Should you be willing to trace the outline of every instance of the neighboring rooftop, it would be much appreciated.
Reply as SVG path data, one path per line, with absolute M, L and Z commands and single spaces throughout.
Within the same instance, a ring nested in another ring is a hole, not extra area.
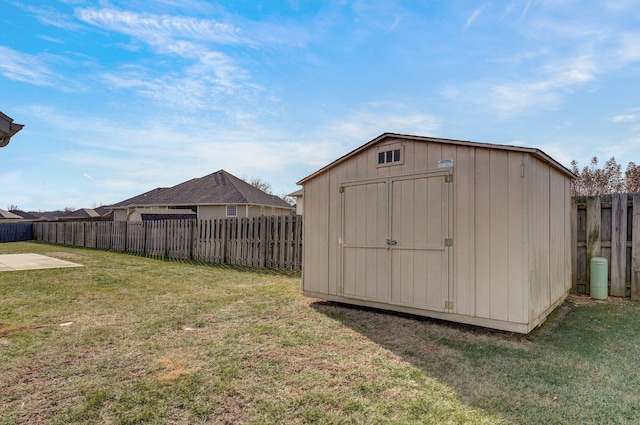
M 22 217 L 16 214 L 0 209 L 0 219 L 22 219 Z
M 24 125 L 15 123 L 13 119 L 1 112 L 0 113 L 0 148 L 8 145 L 11 138 L 24 127 Z
M 36 220 L 41 218 L 31 213 L 19 210 L 10 210 L 9 212 L 19 216 L 24 219 L 31 220 Z
M 223 170 L 218 171 L 200 178 L 195 178 L 168 188 L 157 188 L 110 206 L 112 208 L 143 206 L 171 206 L 196 205 L 240 204 L 272 206 L 291 209 L 293 207 L 277 196 L 269 194 L 253 186 Z
M 50 221 L 54 221 L 58 219 L 58 217 L 65 215 L 65 211 L 60 210 L 56 210 L 54 211 L 31 211 L 28 213 L 39 219 L 45 219 Z
M 79 218 L 96 218 L 101 216 L 95 210 L 88 208 L 81 208 L 71 212 L 67 212 L 58 218 L 60 219 Z

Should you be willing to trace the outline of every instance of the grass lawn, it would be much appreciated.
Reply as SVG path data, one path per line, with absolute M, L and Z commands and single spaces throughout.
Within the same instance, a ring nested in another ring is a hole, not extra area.
M 640 304 L 624 300 L 594 301 L 576 296 L 560 307 L 542 327 L 524 336 L 312 300 L 301 296 L 299 277 L 158 260 L 117 253 L 28 242 L 0 244 L 0 253 L 34 252 L 86 265 L 81 268 L 0 273 L 0 424 L 238 424 L 565 424 L 640 423 Z

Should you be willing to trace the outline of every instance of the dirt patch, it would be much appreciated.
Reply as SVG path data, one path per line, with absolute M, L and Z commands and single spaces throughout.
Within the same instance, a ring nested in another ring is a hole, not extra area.
M 604 300 L 595 299 L 587 295 L 577 295 L 573 294 L 568 297 L 569 302 L 576 306 L 583 306 L 596 305 L 606 303 L 622 303 L 630 301 L 628 298 L 620 297 L 616 297 L 610 296 Z
M 200 369 L 197 367 L 191 367 L 189 364 L 188 358 L 184 353 L 172 352 L 157 360 L 157 364 L 160 366 L 161 370 L 158 376 L 158 381 L 161 382 L 166 383 L 177 380 L 181 377 L 195 373 Z

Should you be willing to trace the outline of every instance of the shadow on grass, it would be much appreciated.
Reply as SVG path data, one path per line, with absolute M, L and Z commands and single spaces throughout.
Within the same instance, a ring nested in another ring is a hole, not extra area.
M 454 391 L 460 403 L 502 418 L 508 423 L 527 424 L 551 423 L 560 424 L 640 423 L 640 401 L 636 396 L 640 383 L 640 373 L 635 365 L 640 357 L 640 304 L 628 301 L 586 302 L 571 296 L 566 302 L 555 310 L 544 324 L 528 335 L 517 334 L 399 313 L 322 301 L 312 304 L 312 308 L 350 328 L 398 356 L 409 365 L 418 369 L 427 377 L 434 378 Z
M 301 271 L 287 268 L 279 268 L 259 267 L 247 265 L 203 261 L 147 254 L 143 254 L 132 252 L 126 252 L 115 250 L 106 250 L 88 247 L 82 247 L 67 245 L 56 244 L 42 241 L 28 241 L 29 244 L 35 244 L 70 248 L 79 250 L 102 251 L 117 254 L 157 260 L 162 262 L 186 264 L 209 267 L 224 270 L 244 272 L 255 273 L 265 275 L 269 275 L 291 277 L 301 277 Z
M 297 270 L 278 268 L 259 267 L 239 264 L 234 264 L 210 262 L 195 260 L 182 259 L 169 257 L 163 257 L 139 255 L 143 257 L 155 259 L 165 262 L 187 264 L 209 267 L 224 270 L 253 273 L 265 275 L 269 275 L 289 277 L 301 277 L 301 272 Z

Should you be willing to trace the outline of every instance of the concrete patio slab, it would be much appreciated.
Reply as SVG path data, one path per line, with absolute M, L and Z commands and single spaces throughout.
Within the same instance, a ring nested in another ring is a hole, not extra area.
M 70 262 L 38 254 L 27 253 L 25 254 L 6 254 L 0 255 L 0 272 L 9 271 L 29 270 L 76 267 L 83 267 L 83 265 Z

